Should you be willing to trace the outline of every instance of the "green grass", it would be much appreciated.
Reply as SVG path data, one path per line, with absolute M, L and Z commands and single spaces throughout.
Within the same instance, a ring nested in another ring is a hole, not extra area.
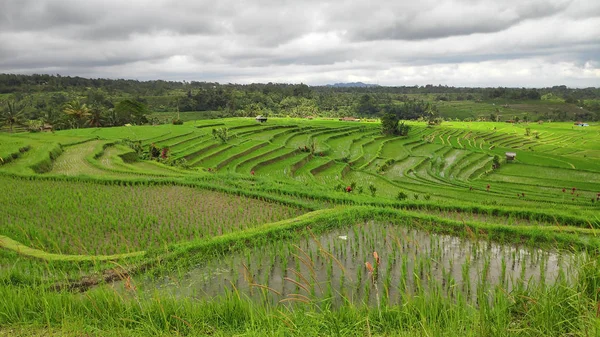
M 10 137 L 4 134 L 0 134 L 0 158 L 2 158 L 1 162 L 3 163 L 9 160 L 13 155 L 18 156 L 22 150 L 19 150 L 24 148 L 28 145 L 26 139 L 19 139 L 15 137 Z

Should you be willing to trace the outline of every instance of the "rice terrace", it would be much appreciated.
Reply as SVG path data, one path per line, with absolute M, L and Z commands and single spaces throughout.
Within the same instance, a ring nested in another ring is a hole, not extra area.
M 101 92 L 83 88 L 62 106 L 54 123 L 5 119 L 0 142 L 0 335 L 47 336 L 245 335 L 254 336 L 596 336 L 600 335 L 600 130 L 596 113 L 597 100 L 584 98 L 571 104 L 548 88 L 544 98 L 489 96 L 497 89 L 477 89 L 469 100 L 454 92 L 432 94 L 433 89 L 395 88 L 337 89 L 287 85 L 273 89 L 266 86 L 261 93 L 310 91 L 299 105 L 276 104 L 272 111 L 230 108 L 182 112 L 173 97 L 186 97 L 186 91 L 174 88 L 170 95 L 135 98 L 126 95 L 111 97 L 117 104 L 95 122 L 93 110 L 82 103 Z M 307 110 L 301 105 L 319 101 L 320 97 L 335 97 L 346 105 L 329 111 L 318 104 Z M 215 89 L 208 84 L 190 90 L 189 98 Z M 128 111 L 128 121 L 109 121 L 112 112 Z M 54 97 L 42 92 L 28 98 L 51 103 Z M 226 87 L 239 95 L 253 95 L 253 89 Z M 5 94 L 9 106 L 20 104 L 18 98 Z M 31 105 L 23 105 L 22 114 L 35 113 Z

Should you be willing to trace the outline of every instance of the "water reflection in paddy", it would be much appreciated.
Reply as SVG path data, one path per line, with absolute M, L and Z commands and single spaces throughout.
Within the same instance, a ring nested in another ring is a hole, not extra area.
M 151 291 L 158 289 L 180 296 L 208 299 L 233 291 L 263 301 L 275 303 L 285 299 L 289 301 L 330 301 L 335 305 L 349 300 L 354 303 L 402 303 L 403 297 L 435 292 L 440 295 L 476 301 L 478 291 L 489 292 L 493 290 L 508 292 L 530 286 L 544 286 L 573 276 L 572 268 L 583 255 L 510 244 L 502 244 L 486 241 L 432 233 L 412 228 L 387 224 L 369 222 L 315 236 L 307 235 L 297 242 L 283 241 L 214 258 L 185 272 L 158 279 L 142 279 L 137 281 L 140 289 Z

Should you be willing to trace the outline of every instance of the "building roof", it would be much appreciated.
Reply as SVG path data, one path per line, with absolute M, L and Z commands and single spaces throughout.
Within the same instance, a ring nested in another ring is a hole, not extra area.
M 508 156 L 512 157 L 516 157 L 516 153 L 514 152 L 506 152 L 505 155 Z

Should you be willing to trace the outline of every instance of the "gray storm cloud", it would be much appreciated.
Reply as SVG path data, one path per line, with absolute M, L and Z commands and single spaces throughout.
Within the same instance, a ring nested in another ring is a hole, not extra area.
M 407 2 L 399 1 L 358 2 L 342 0 L 336 1 L 187 1 L 5 0 L 0 3 L 0 72 L 19 73 L 55 73 L 93 77 L 120 77 L 146 79 L 198 80 L 228 82 L 301 82 L 313 84 L 358 80 L 388 85 L 436 84 L 486 86 L 547 86 L 561 84 L 580 87 L 600 85 L 600 2 L 583 0 L 517 1 L 460 0 Z

